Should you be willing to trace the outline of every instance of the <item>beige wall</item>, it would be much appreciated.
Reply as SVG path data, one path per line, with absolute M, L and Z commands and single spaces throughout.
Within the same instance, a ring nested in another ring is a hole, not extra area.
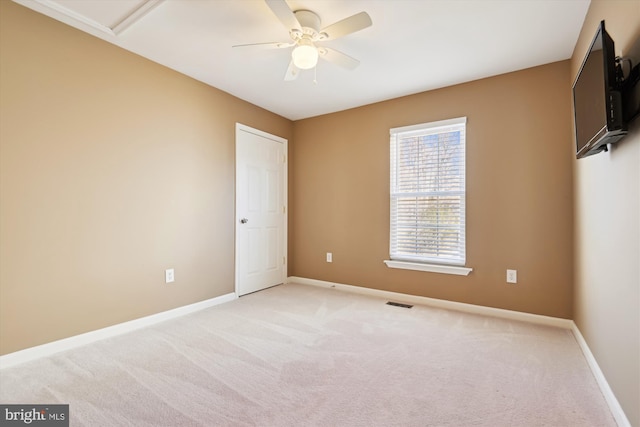
M 234 283 L 234 138 L 236 121 L 291 139 L 292 122 L 8 1 L 1 0 L 0 11 L 0 355 L 232 292 Z M 175 268 L 176 283 L 164 284 L 164 269 Z
M 640 169 L 640 118 L 630 126 L 630 134 L 608 152 L 575 161 L 575 275 L 574 318 L 613 391 L 633 426 L 640 427 Z M 617 54 L 635 56 L 634 64 L 640 63 L 640 1 L 593 0 L 571 60 L 571 83 L 573 81 L 600 21 L 604 19 L 607 31 L 614 40 Z
M 573 252 L 572 247 L 572 170 L 570 102 L 566 94 L 570 62 L 564 61 L 539 67 L 296 122 L 294 126 L 295 150 L 290 154 L 294 187 L 290 197 L 293 216 L 291 227 L 293 252 L 290 261 L 290 273 L 296 276 L 566 318 L 572 315 Z M 382 261 L 388 258 L 389 234 L 389 128 L 451 118 L 467 115 L 467 265 L 475 270 L 467 277 L 386 268 Z M 504 282 L 507 268 L 518 269 L 518 284 L 511 285 Z M 325 252 L 333 252 L 333 263 L 325 263 Z

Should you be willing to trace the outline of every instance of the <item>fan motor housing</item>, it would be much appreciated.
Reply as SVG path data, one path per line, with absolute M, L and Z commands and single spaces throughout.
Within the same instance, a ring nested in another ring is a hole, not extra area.
M 304 33 L 309 35 L 313 37 L 318 35 L 320 28 L 321 20 L 319 16 L 315 13 L 311 11 L 307 10 L 300 10 L 293 12 L 296 18 L 300 24 L 302 28 Z

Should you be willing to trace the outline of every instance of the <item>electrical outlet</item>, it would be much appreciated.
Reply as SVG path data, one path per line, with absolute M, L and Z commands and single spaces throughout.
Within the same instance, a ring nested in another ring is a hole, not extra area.
M 327 252 L 326 255 L 326 261 L 327 263 L 331 263 L 332 261 L 332 254 L 331 252 Z
M 507 283 L 511 283 L 513 284 L 517 283 L 517 270 L 507 270 L 506 273 L 506 279 Z
M 166 270 L 165 271 L 165 279 L 166 283 L 170 283 L 174 282 L 175 278 L 174 277 L 174 269 L 168 269 Z

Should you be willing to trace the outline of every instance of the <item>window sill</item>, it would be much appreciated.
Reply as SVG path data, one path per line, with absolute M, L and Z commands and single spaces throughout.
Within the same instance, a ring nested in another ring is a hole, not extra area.
M 422 271 L 440 273 L 447 274 L 462 275 L 466 276 L 474 269 L 465 267 L 441 265 L 417 263 L 417 262 L 398 261 L 390 260 L 384 260 L 384 263 L 390 268 L 404 269 Z

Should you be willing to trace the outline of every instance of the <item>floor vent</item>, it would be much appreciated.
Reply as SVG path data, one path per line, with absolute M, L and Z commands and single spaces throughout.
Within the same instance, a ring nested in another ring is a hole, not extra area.
M 395 302 L 388 301 L 386 304 L 388 305 L 405 308 L 411 308 L 414 306 L 412 305 Z

